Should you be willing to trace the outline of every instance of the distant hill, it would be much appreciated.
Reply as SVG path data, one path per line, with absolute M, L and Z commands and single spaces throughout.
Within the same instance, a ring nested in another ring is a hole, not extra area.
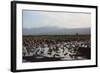
M 39 28 L 33 28 L 29 29 L 27 28 L 23 28 L 23 35 L 66 35 L 64 34 L 68 35 L 66 34 L 70 35 L 73 35 L 77 33 L 80 34 L 90 34 L 91 32 L 90 28 L 65 28 L 51 27 L 41 27 Z

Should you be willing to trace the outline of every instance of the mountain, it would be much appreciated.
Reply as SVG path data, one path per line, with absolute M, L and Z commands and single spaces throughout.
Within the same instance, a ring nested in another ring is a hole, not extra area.
M 89 28 L 65 28 L 51 27 L 42 27 L 38 28 L 30 28 L 32 29 L 27 28 L 23 28 L 23 35 L 66 35 L 64 34 L 68 35 L 66 34 L 72 35 L 77 34 L 75 33 L 82 34 L 90 34 L 91 33 L 91 29 Z

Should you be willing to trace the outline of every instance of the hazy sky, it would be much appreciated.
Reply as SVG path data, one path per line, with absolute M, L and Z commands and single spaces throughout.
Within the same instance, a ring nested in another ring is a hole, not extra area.
M 78 13 L 64 12 L 55 12 L 41 11 L 35 11 L 23 10 L 23 28 L 32 28 L 47 27 L 51 27 L 49 26 L 53 27 L 68 28 L 87 28 L 91 26 L 91 14 L 87 13 Z

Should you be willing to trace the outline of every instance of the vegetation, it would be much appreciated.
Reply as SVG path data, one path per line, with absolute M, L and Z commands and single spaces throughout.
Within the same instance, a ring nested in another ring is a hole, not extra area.
M 78 40 L 76 41 L 80 40 L 78 41 L 84 40 L 82 41 L 86 40 L 90 40 L 90 35 L 81 35 L 75 34 L 77 35 L 23 35 L 23 39 L 27 39 L 28 38 L 38 40 L 48 39 L 49 40 L 64 40 L 73 41 Z

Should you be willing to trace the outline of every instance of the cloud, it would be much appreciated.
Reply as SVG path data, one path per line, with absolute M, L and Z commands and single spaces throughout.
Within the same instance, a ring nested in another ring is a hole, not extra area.
M 46 27 L 53 26 L 64 28 L 84 28 L 92 26 L 91 25 L 91 14 L 79 13 L 73 13 L 65 12 L 67 13 L 63 12 L 51 12 L 37 11 L 23 11 L 23 27 L 26 28 L 33 28 L 44 27 L 48 26 Z

